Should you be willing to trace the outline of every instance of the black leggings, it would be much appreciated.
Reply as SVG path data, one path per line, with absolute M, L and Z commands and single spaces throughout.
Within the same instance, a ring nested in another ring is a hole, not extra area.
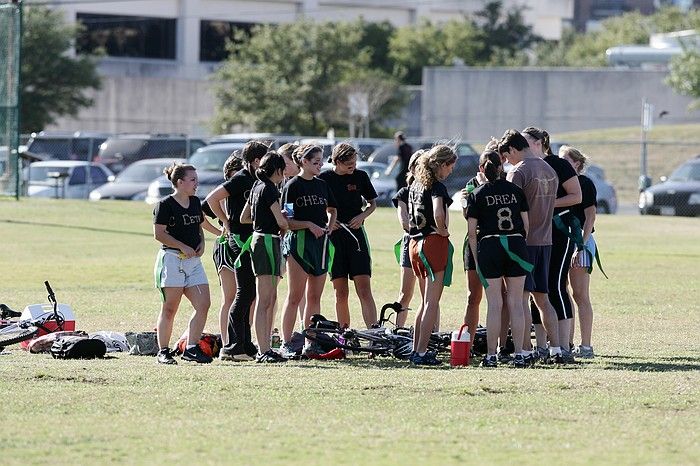
M 251 329 L 249 319 L 250 308 L 256 297 L 256 285 L 251 262 L 250 252 L 247 252 L 241 256 L 241 266 L 235 269 L 235 273 L 237 284 L 237 291 L 229 312 L 228 329 L 229 343 L 225 350 L 228 354 L 240 354 L 244 353 L 255 356 L 256 350 L 252 342 Z M 239 256 L 241 248 L 234 244 L 231 248 L 231 257 L 235 259 Z
M 573 312 L 571 300 L 567 289 L 568 279 L 568 274 L 570 267 L 571 259 L 575 250 L 574 242 L 560 231 L 553 224 L 552 235 L 552 245 L 548 275 L 548 294 L 549 300 L 556 312 L 558 320 L 563 320 L 573 318 Z M 533 323 L 538 324 L 542 324 L 540 314 L 532 298 L 530 302 Z

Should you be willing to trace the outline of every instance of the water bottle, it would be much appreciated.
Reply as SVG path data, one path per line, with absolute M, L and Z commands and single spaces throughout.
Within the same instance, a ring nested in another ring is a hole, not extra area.
M 475 189 L 473 184 L 470 182 L 468 182 L 465 187 L 467 194 L 471 194 L 471 192 Z M 467 202 L 467 198 L 462 196 L 461 201 L 461 205 L 464 210 L 468 207 Z
M 270 344 L 271 348 L 277 349 L 281 347 L 281 339 L 278 328 L 274 328 L 270 339 Z

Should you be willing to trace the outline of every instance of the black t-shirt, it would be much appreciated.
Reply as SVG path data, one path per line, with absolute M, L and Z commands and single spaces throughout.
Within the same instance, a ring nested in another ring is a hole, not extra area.
M 244 242 L 252 233 L 254 227 L 250 224 L 241 224 L 240 220 L 240 216 L 249 197 L 254 183 L 256 179 L 247 169 L 243 169 L 238 172 L 230 179 L 222 185 L 230 195 L 227 199 L 227 213 L 229 217 L 229 229 L 231 233 L 239 235 Z
M 172 237 L 181 242 L 194 249 L 198 247 L 202 239 L 200 228 L 201 224 L 204 220 L 204 216 L 199 198 L 195 196 L 189 196 L 189 207 L 186 209 L 179 204 L 172 196 L 168 196 L 156 205 L 153 212 L 153 223 L 167 226 L 166 230 Z M 171 247 L 163 245 L 163 249 L 167 249 Z
M 282 204 L 292 203 L 294 211 L 293 216 L 293 220 L 304 221 L 310 221 L 325 229 L 328 219 L 326 207 L 337 207 L 336 200 L 326 182 L 316 177 L 310 180 L 307 180 L 297 175 L 287 182 L 284 187 L 282 193 Z
M 558 179 L 557 198 L 563 197 L 567 194 L 565 189 L 563 188 L 563 184 L 570 179 L 577 176 L 575 171 L 569 162 L 564 159 L 554 155 L 548 155 L 543 160 L 547 162 L 556 172 Z M 570 207 L 560 207 L 554 209 L 554 215 L 568 209 Z
M 582 196 L 582 203 L 575 205 L 570 208 L 572 213 L 577 217 L 582 228 L 586 220 L 585 209 L 592 206 L 597 206 L 597 191 L 594 184 L 591 179 L 583 175 L 579 175 L 578 178 L 581 186 Z
M 280 194 L 276 186 L 271 181 L 256 181 L 250 195 L 251 216 L 253 220 L 253 227 L 254 231 L 261 233 L 279 234 L 280 230 L 278 224 L 270 207 L 280 199 Z
M 394 206 L 394 207 L 398 208 L 398 202 L 401 201 L 408 205 L 409 187 L 402 187 L 396 192 L 392 198 L 392 202 Z
M 469 196 L 467 218 L 477 218 L 478 229 L 477 238 L 480 239 L 485 236 L 496 234 L 521 234 L 525 237 L 525 232 L 521 212 L 527 212 L 529 208 L 524 192 L 517 186 L 511 182 L 499 179 L 485 184 L 475 189 Z
M 404 179 L 408 171 L 410 160 L 413 153 L 413 148 L 406 142 L 404 142 L 398 146 L 398 153 L 400 165 L 400 171 L 397 177 Z
M 377 194 L 370 180 L 368 175 L 365 171 L 356 169 L 352 174 L 340 175 L 332 170 L 325 171 L 318 177 L 326 182 L 334 197 L 338 205 L 337 212 L 337 220 L 342 223 L 347 223 L 353 218 L 361 213 L 365 204 L 363 198 L 368 201 L 376 198 Z
M 438 181 L 434 182 L 430 189 L 426 189 L 421 182 L 415 180 L 409 188 L 409 199 L 408 206 L 409 210 L 410 228 L 409 234 L 413 238 L 418 238 L 423 237 L 435 232 L 437 228 L 434 217 L 432 198 L 442 198 L 445 212 L 447 216 L 447 209 L 452 202 L 445 185 Z

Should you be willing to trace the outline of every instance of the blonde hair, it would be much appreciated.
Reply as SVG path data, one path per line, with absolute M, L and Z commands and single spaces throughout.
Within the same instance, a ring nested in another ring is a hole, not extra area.
M 437 171 L 441 166 L 451 164 L 455 162 L 457 157 L 452 148 L 447 145 L 441 144 L 433 147 L 426 153 L 418 159 L 415 170 L 415 177 L 426 189 L 430 189 L 437 180 Z
M 411 185 L 415 178 L 415 170 L 417 163 L 421 156 L 423 156 L 427 151 L 423 149 L 419 149 L 418 151 L 414 152 L 411 156 L 409 160 L 408 168 L 408 172 L 406 174 L 406 181 L 407 187 Z
M 563 158 L 568 157 L 575 162 L 579 162 L 579 168 L 577 169 L 577 173 L 582 173 L 588 161 L 588 157 L 576 148 L 566 145 L 562 145 L 559 150 L 559 157 Z

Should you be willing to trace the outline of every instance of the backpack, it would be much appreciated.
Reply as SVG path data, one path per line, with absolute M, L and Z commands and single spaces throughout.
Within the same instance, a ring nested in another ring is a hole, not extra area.
M 222 344 L 221 336 L 208 333 L 203 333 L 198 343 L 198 345 L 204 354 L 213 358 L 218 357 Z M 186 348 L 187 342 L 186 333 L 178 341 L 175 346 L 175 352 L 178 354 L 182 354 Z
M 28 345 L 28 350 L 32 353 L 40 353 L 49 352 L 54 342 L 60 338 L 68 336 L 83 336 L 87 337 L 87 333 L 83 331 L 60 331 L 57 332 L 46 334 L 31 340 Z
M 156 332 L 142 332 L 138 333 L 130 332 L 126 332 L 125 336 L 129 346 L 129 354 L 134 355 L 144 355 L 153 356 L 157 355 L 159 349 Z
M 107 349 L 105 343 L 101 340 L 89 338 L 85 336 L 65 336 L 56 340 L 51 347 L 50 351 L 53 357 L 57 359 L 86 359 L 103 358 Z

